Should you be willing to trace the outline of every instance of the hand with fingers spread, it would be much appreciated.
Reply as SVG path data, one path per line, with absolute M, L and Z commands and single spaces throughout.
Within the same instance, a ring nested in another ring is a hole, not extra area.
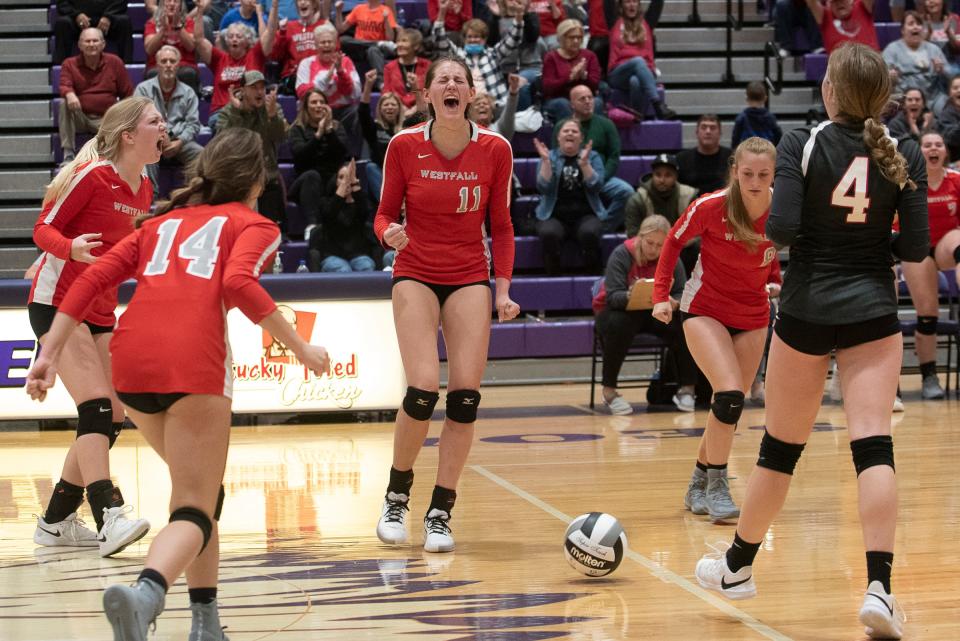
M 96 262 L 96 258 L 91 252 L 103 244 L 100 240 L 102 233 L 89 233 L 83 234 L 74 238 L 71 244 L 70 259 L 78 262 L 91 263 Z

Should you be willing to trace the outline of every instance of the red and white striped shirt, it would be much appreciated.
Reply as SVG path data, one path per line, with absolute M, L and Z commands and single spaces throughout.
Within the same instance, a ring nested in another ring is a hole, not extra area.
M 697 237 L 701 238 L 700 256 L 684 290 L 680 306 L 681 311 L 713 318 L 728 327 L 745 330 L 766 328 L 769 323 L 769 303 L 766 284 L 782 282 L 776 248 L 766 237 L 752 250 L 745 243 L 734 239 L 732 230 L 727 223 L 727 190 L 723 189 L 703 196 L 692 203 L 674 225 L 667 237 L 658 262 L 652 299 L 654 303 L 667 301 L 675 265 L 681 250 L 689 241 Z M 769 211 L 754 222 L 754 230 L 763 235 Z
M 374 224 L 375 233 L 380 241 L 390 223 L 397 222 L 405 202 L 405 230 L 410 243 L 396 255 L 393 276 L 406 276 L 434 284 L 456 285 L 484 281 L 490 278 L 490 256 L 487 248 L 484 221 L 489 210 L 491 228 L 493 260 L 496 277 L 511 279 L 514 259 L 514 239 L 510 211 L 513 158 L 510 144 L 500 135 L 471 123 L 471 141 L 457 157 L 448 159 L 441 155 L 431 140 L 432 120 L 399 132 L 389 143 L 384 160 L 381 200 Z
M 348 57 L 344 56 L 341 63 L 341 71 L 330 73 L 333 65 L 320 62 L 318 55 L 301 60 L 297 69 L 296 86 L 296 93 L 299 100 L 310 89 L 315 87 L 321 90 L 326 97 L 328 105 L 332 108 L 347 106 L 358 102 L 361 94 L 361 85 L 359 76 L 353 63 Z
M 120 177 L 114 164 L 108 160 L 98 160 L 77 167 L 67 188 L 57 200 L 45 203 L 34 229 L 34 242 L 44 253 L 31 287 L 28 301 L 59 307 L 68 289 L 79 275 L 88 268 L 89 264 L 70 260 L 72 240 L 82 234 L 100 233 L 102 245 L 91 252 L 94 256 L 101 256 L 133 231 L 136 218 L 148 214 L 153 196 L 153 185 L 146 175 L 142 175 L 139 189 L 135 194 L 126 181 Z M 117 305 L 117 287 L 102 291 L 82 320 L 101 326 L 113 326 L 115 321 L 114 311 Z
M 239 203 L 180 208 L 148 220 L 77 279 L 59 310 L 78 320 L 103 288 L 115 288 L 121 281 L 133 277 L 137 280 L 136 292 L 119 322 L 110 344 L 114 388 L 123 393 L 186 393 L 232 396 L 232 359 L 227 336 L 226 311 L 236 306 L 255 324 L 276 310 L 275 302 L 257 281 L 264 266 L 268 264 L 281 242 L 277 225 Z

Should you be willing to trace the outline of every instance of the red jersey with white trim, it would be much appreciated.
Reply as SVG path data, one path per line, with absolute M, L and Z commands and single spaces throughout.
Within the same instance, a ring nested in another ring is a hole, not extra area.
M 948 168 L 941 183 L 935 190 L 928 183 L 927 204 L 931 247 L 935 247 L 945 234 L 958 227 L 958 204 L 960 204 L 960 172 Z
M 700 256 L 684 290 L 680 306 L 683 312 L 711 317 L 728 327 L 745 330 L 766 328 L 769 323 L 769 301 L 766 289 L 767 283 L 781 283 L 776 247 L 765 237 L 752 252 L 745 243 L 734 239 L 732 231 L 727 222 L 727 189 L 701 196 L 692 203 L 677 221 L 666 238 L 657 267 L 653 297 L 653 303 L 667 301 L 675 264 L 683 247 L 696 236 L 701 238 Z M 763 235 L 769 212 L 754 221 L 754 230 Z
M 274 301 L 258 282 L 263 266 L 268 264 L 280 243 L 280 231 L 274 223 L 239 203 L 180 208 L 149 220 L 88 269 L 73 285 L 59 310 L 78 320 L 102 288 L 113 287 L 131 276 L 137 279 L 136 291 L 126 311 L 121 316 L 110 345 L 114 388 L 125 393 L 187 393 L 232 396 L 232 358 L 227 337 L 226 310 L 236 306 L 256 324 L 277 309 Z
M 484 281 L 490 278 L 490 258 L 485 239 L 484 221 L 489 209 L 495 277 L 511 279 L 515 251 L 510 209 L 513 158 L 510 144 L 500 135 L 471 123 L 471 141 L 460 155 L 451 160 L 441 155 L 430 139 L 432 121 L 403 130 L 391 139 L 385 155 L 381 199 L 374 226 L 377 237 L 383 243 L 383 234 L 390 223 L 397 222 L 405 202 L 405 230 L 410 243 L 396 255 L 393 277 L 405 276 L 435 284 L 456 285 Z
M 135 194 L 126 181 L 120 177 L 114 164 L 106 159 L 79 165 L 67 188 L 57 200 L 45 204 L 34 227 L 34 243 L 45 252 L 33 281 L 28 301 L 59 307 L 67 289 L 90 264 L 71 260 L 70 252 L 73 239 L 83 234 L 100 233 L 102 245 L 91 252 L 94 256 L 101 256 L 133 231 L 136 218 L 148 214 L 153 197 L 153 184 L 143 173 L 139 190 Z M 101 326 L 113 326 L 116 320 L 114 314 L 117 303 L 117 287 L 101 291 L 97 300 L 82 320 Z

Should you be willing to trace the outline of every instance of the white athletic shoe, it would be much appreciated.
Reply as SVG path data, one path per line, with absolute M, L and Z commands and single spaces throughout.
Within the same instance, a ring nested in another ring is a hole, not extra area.
M 631 404 L 624 399 L 621 395 L 617 394 L 611 400 L 603 399 L 604 404 L 607 406 L 612 415 L 629 415 L 633 413 L 633 408 Z
M 383 503 L 381 516 L 378 522 L 376 532 L 379 539 L 385 544 L 398 544 L 407 543 L 408 535 L 405 523 L 408 512 L 408 495 L 388 492 Z
M 866 628 L 866 634 L 873 639 L 901 639 L 903 632 L 903 625 L 906 620 L 905 614 L 892 594 L 887 594 L 879 580 L 869 583 L 859 614 L 859 620 Z
M 83 520 L 78 517 L 76 511 L 67 516 L 64 520 L 54 523 L 48 523 L 41 517 L 37 516 L 37 526 L 33 538 L 34 542 L 38 545 L 52 547 L 59 546 L 92 547 L 99 545 L 97 534 L 86 526 Z
M 229 641 L 221 624 L 219 617 L 217 599 L 207 603 L 190 603 L 191 619 L 191 629 L 187 641 Z
M 450 514 L 437 508 L 432 508 L 424 519 L 424 550 L 427 552 L 452 552 L 455 548 L 454 540 L 449 526 Z
M 756 587 L 752 575 L 752 566 L 745 566 L 735 573 L 730 571 L 726 561 L 726 552 L 716 548 L 715 552 L 705 554 L 697 563 L 695 570 L 695 574 L 699 584 L 704 588 L 719 592 L 728 599 L 737 600 L 751 598 L 756 596 Z
M 134 511 L 132 505 L 124 505 L 116 508 L 104 508 L 104 523 L 98 538 L 101 557 L 107 557 L 118 553 L 133 543 L 144 537 L 150 528 L 149 522 L 145 519 L 128 519 L 126 515 Z
M 693 395 L 688 392 L 679 392 L 673 396 L 672 401 L 679 411 L 686 412 L 695 412 L 695 399 Z
M 905 411 L 904 405 L 901 396 L 897 395 L 894 400 L 892 411 L 895 413 L 901 413 Z

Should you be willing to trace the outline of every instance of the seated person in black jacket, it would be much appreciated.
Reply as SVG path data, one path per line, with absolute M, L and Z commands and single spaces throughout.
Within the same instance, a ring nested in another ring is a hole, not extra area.
M 128 14 L 127 0 L 58 0 L 56 3 L 58 16 L 54 25 L 55 39 L 53 57 L 53 64 L 62 64 L 63 60 L 70 56 L 82 30 L 91 27 L 97 27 L 104 36 L 105 40 L 115 45 L 117 54 L 126 63 L 131 63 L 133 51 L 132 26 Z
M 320 207 L 329 182 L 348 158 L 348 146 L 345 132 L 341 124 L 333 118 L 332 110 L 328 105 L 324 94 L 319 89 L 311 88 L 301 97 L 298 115 L 287 136 L 292 150 L 296 177 L 289 190 L 288 198 L 297 203 L 307 222 L 304 239 L 309 240 L 312 232 L 320 220 Z
M 602 381 L 603 400 L 612 414 L 627 415 L 633 412 L 632 405 L 617 392 L 618 377 L 635 335 L 640 332 L 655 334 L 668 342 L 676 364 L 680 387 L 673 400 L 679 411 L 694 412 L 694 392 L 697 374 L 696 366 L 685 341 L 679 314 L 674 314 L 671 324 L 665 325 L 652 317 L 652 309 L 626 311 L 632 288 L 637 281 L 654 277 L 663 244 L 672 226 L 665 217 L 653 213 L 643 220 L 636 236 L 629 238 L 615 249 L 609 257 L 602 285 L 593 300 L 597 333 L 601 337 L 603 350 Z M 674 271 L 674 278 L 670 293 L 671 301 L 676 311 L 687 279 L 682 265 L 679 261 Z
M 376 70 L 371 70 L 366 73 L 358 113 L 361 131 L 370 151 L 370 162 L 365 165 L 367 193 L 372 202 L 379 202 L 382 180 L 382 168 L 387 146 L 392 138 L 404 125 L 402 124 L 404 107 L 399 96 L 391 92 L 385 92 L 381 95 L 377 104 L 375 118 L 370 111 L 371 95 L 377 76 Z
M 369 271 L 376 269 L 375 256 L 380 253 L 379 244 L 373 232 L 373 220 L 375 211 L 370 206 L 357 177 L 355 159 L 340 168 L 335 178 L 330 181 L 327 196 L 321 206 L 322 230 L 311 235 L 309 245 L 309 264 L 311 271 L 334 272 Z

